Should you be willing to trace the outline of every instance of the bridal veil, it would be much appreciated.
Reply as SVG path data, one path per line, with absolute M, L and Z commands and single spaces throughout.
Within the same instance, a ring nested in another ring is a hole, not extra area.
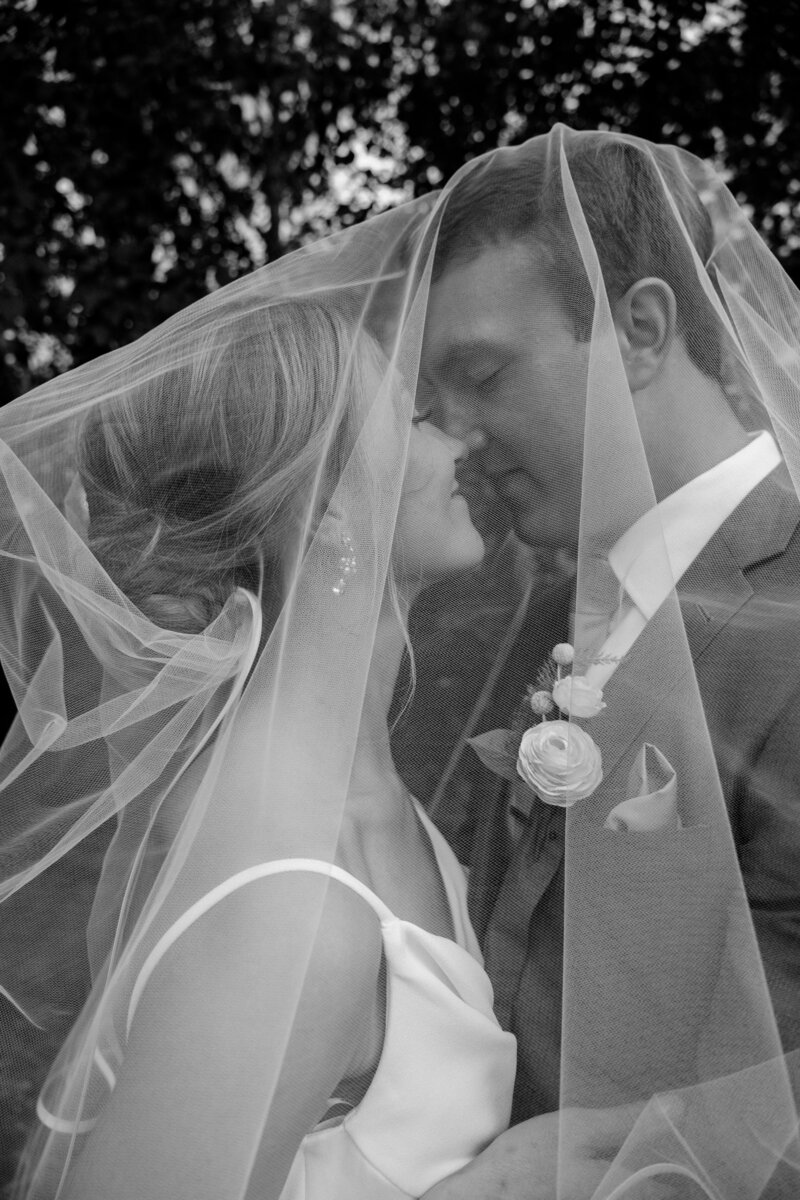
M 506 225 L 549 270 L 587 354 L 582 381 L 583 462 L 574 592 L 574 674 L 597 675 L 605 706 L 595 717 L 563 717 L 595 743 L 605 780 L 566 812 L 561 1105 L 603 1107 L 641 1099 L 644 1109 L 596 1198 L 646 1196 L 651 1177 L 664 1175 L 682 1195 L 731 1200 L 790 1194 L 797 1183 L 797 1067 L 782 1045 L 737 850 L 737 780 L 753 763 L 718 764 L 709 728 L 723 727 L 756 662 L 764 676 L 764 753 L 800 691 L 796 659 L 788 655 L 799 589 L 790 585 L 747 612 L 743 662 L 714 701 L 700 694 L 695 638 L 711 642 L 742 598 L 723 569 L 682 581 L 654 518 L 649 553 L 673 583 L 630 650 L 613 662 L 598 661 L 589 615 L 607 603 L 607 556 L 625 532 L 654 509 L 660 486 L 647 455 L 614 323 L 614 302 L 642 238 L 656 239 L 677 303 L 678 335 L 751 429 L 771 429 L 781 451 L 781 504 L 800 518 L 800 307 L 796 291 L 716 172 L 683 151 L 616 135 L 556 130 L 468 163 L 443 190 L 304 248 L 204 298 L 133 344 L 47 382 L 0 412 L 0 655 L 19 713 L 0 753 L 0 977 L 8 1041 L 24 1048 L 33 1029 L 55 1029 L 59 1052 L 29 1113 L 32 1130 L 18 1195 L 40 1198 L 66 1195 L 72 1170 L 122 1071 L 135 1024 L 162 1019 L 147 997 L 149 955 L 197 903 L 240 873 L 281 858 L 336 860 L 379 612 L 393 592 L 392 551 L 412 414 L 429 392 L 424 354 L 429 295 L 452 261 L 469 259 L 492 239 L 498 203 L 512 206 Z M 266 1178 L 277 1197 L 303 1129 L 285 1130 L 286 1151 L 265 1168 L 258 1154 L 285 1088 L 304 1087 L 295 1041 L 325 901 L 325 880 L 297 889 L 290 913 L 267 886 L 240 890 L 226 911 L 225 939 L 248 961 L 246 1005 L 236 985 L 218 1019 L 238 1035 L 196 1044 L 184 1105 L 224 1163 L 230 1200 L 253 1196 L 252 1180 Z M 629 250 L 612 263 L 597 219 L 600 156 L 617 156 L 636 171 L 647 219 L 620 193 L 619 221 L 629 229 Z M 186 1069 L 186 1050 L 207 996 L 186 984 L 182 1041 L 143 1082 L 158 1106 L 160 1079 Z M 609 812 L 671 784 L 673 801 L 667 820 L 650 833 Z M 761 795 L 765 822 L 800 824 L 798 793 L 787 779 L 766 780 Z M 204 1096 L 224 1081 L 237 1090 L 239 1120 L 223 1136 L 209 1126 Z M 415 653 L 417 676 L 436 671 L 447 630 L 429 626 Z M 405 740 L 403 770 L 425 777 L 428 731 Z M 483 571 L 459 585 L 478 593 L 497 565 L 490 552 Z M 522 181 L 512 201 L 498 199 L 509 173 Z M 652 772 L 638 789 L 627 786 L 637 762 Z M 679 1110 L 663 1104 L 663 1094 L 680 1093 Z M 179 943 L 168 968 L 181 979 Z

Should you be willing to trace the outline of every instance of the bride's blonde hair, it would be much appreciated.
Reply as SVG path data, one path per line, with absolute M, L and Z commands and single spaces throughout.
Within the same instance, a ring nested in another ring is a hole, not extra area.
M 280 610 L 287 557 L 299 544 L 298 504 L 316 491 L 324 508 L 325 479 L 319 480 L 320 465 L 333 486 L 356 442 L 358 398 L 365 393 L 364 369 L 381 355 L 376 343 L 364 333 L 356 334 L 346 317 L 333 307 L 310 301 L 281 303 L 237 317 L 233 325 L 211 326 L 188 361 L 171 363 L 91 417 L 84 428 L 80 451 L 80 472 L 89 505 L 89 547 L 125 595 L 158 626 L 184 632 L 200 632 L 215 618 L 236 586 L 244 587 L 261 596 L 266 633 Z

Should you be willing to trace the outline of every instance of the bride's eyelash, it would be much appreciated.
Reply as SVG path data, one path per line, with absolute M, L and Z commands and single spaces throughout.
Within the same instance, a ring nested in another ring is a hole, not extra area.
M 433 411 L 432 406 L 427 406 L 421 409 L 415 409 L 414 415 L 412 417 L 412 425 L 418 425 L 427 421 L 430 420 Z

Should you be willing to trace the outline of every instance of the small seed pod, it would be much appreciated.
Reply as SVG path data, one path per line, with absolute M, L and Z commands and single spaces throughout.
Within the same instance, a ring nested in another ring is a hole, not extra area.
M 529 699 L 530 707 L 535 714 L 543 716 L 546 715 L 553 710 L 554 706 L 551 694 L 543 690 L 532 692 Z
M 552 649 L 551 656 L 556 664 L 563 667 L 572 665 L 574 658 L 574 649 L 572 645 L 568 643 L 559 643 Z

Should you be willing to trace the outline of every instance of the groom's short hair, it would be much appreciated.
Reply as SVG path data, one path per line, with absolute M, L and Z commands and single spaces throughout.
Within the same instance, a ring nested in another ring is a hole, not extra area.
M 570 174 L 602 268 L 605 286 L 612 304 L 640 279 L 657 276 L 670 285 L 676 297 L 678 327 L 692 361 L 708 375 L 719 377 L 721 341 L 719 322 L 698 280 L 698 272 L 708 264 L 715 242 L 711 220 L 698 192 L 669 147 L 639 145 L 619 138 L 574 134 L 565 145 Z M 565 204 L 560 171 L 551 150 L 546 159 L 533 157 L 520 147 L 499 150 L 476 167 L 467 166 L 449 191 L 438 233 L 433 272 L 434 281 L 451 266 L 471 260 L 488 247 L 526 241 L 537 254 L 537 263 L 570 317 L 578 340 L 589 340 L 594 309 L 592 293 Z M 695 266 L 689 245 L 670 204 L 670 195 L 702 266 Z

